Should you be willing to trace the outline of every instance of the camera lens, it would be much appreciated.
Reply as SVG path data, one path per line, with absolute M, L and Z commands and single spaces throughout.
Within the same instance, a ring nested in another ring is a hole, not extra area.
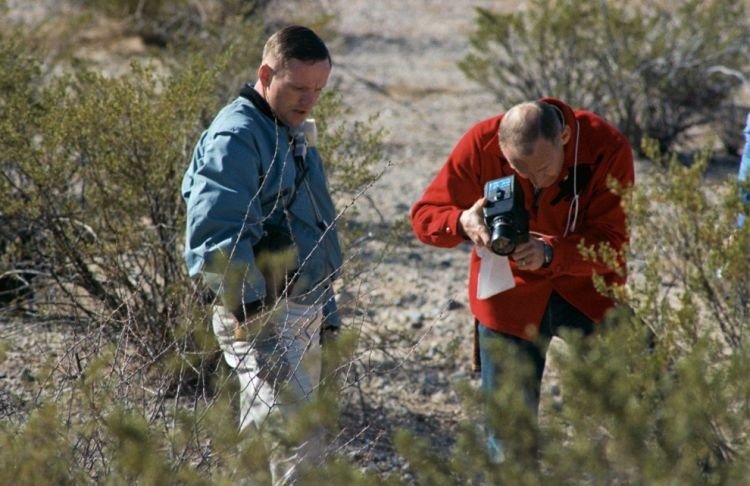
M 496 239 L 491 242 L 491 250 L 495 253 L 502 256 L 507 256 L 512 254 L 515 249 L 515 243 L 511 240 L 505 237 L 501 237 Z
M 490 244 L 490 249 L 495 253 L 502 256 L 507 256 L 513 253 L 516 246 L 515 237 L 515 230 L 513 226 L 501 218 L 499 218 L 492 224 L 492 232 Z

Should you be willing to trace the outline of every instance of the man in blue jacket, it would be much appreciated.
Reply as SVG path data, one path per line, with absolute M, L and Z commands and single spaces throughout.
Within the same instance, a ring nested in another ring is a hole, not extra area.
M 182 194 L 187 206 L 187 220 L 185 256 L 190 276 L 201 276 L 217 297 L 212 324 L 227 363 L 235 370 L 240 382 L 240 429 L 276 430 L 287 423 L 312 398 L 320 380 L 320 333 L 340 327 L 331 285 L 343 261 L 334 224 L 337 216 L 328 188 L 320 156 L 315 147 L 314 121 L 308 118 L 330 76 L 332 62 L 326 45 L 311 29 L 290 25 L 271 36 L 265 46 L 255 85 L 246 85 L 236 99 L 222 109 L 199 140 L 182 183 Z M 299 467 L 318 461 L 322 448 L 322 431 L 315 431 L 293 447 L 282 447 L 274 440 L 270 452 L 273 484 L 295 482 Z

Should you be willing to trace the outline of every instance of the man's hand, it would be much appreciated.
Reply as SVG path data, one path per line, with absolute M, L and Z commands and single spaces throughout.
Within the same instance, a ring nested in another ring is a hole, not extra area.
M 267 321 L 269 316 L 264 311 L 263 301 L 255 301 L 250 303 L 245 303 L 232 311 L 236 320 L 235 327 L 235 339 L 239 341 L 251 341 L 258 337 L 261 332 L 266 327 Z
M 477 246 L 486 247 L 490 241 L 490 236 L 489 231 L 484 221 L 483 208 L 485 204 L 485 198 L 483 197 L 474 203 L 472 207 L 462 212 L 459 218 L 459 230 Z
M 321 345 L 325 346 L 327 344 L 332 345 L 337 339 L 340 331 L 340 327 L 326 326 L 321 329 L 320 334 L 320 341 Z
M 532 271 L 537 270 L 543 266 L 544 262 L 544 241 L 540 239 L 531 238 L 528 242 L 519 244 L 516 248 L 512 255 L 512 257 L 518 267 L 523 270 Z

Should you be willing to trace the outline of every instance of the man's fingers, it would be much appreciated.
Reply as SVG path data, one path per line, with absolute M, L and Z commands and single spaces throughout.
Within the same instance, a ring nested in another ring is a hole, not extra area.
M 480 246 L 486 246 L 489 242 L 490 237 L 484 222 L 484 215 L 483 210 L 486 200 L 483 196 L 475 202 L 470 209 L 470 211 L 473 216 L 473 224 L 474 238 L 472 238 L 474 243 Z
M 483 218 L 483 214 L 482 209 L 484 206 L 486 201 L 487 200 L 483 197 L 479 199 L 471 206 L 471 211 L 476 213 L 481 217 Z

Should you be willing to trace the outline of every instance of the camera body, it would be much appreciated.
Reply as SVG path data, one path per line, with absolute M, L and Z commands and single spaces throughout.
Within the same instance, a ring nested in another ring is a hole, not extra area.
M 524 205 L 524 196 L 523 191 L 515 175 L 512 175 L 488 181 L 484 188 L 484 195 L 486 202 L 483 211 L 486 224 L 490 230 L 491 238 L 489 248 L 496 254 L 506 256 L 512 254 L 517 244 L 529 241 L 528 227 L 529 223 L 529 214 Z

